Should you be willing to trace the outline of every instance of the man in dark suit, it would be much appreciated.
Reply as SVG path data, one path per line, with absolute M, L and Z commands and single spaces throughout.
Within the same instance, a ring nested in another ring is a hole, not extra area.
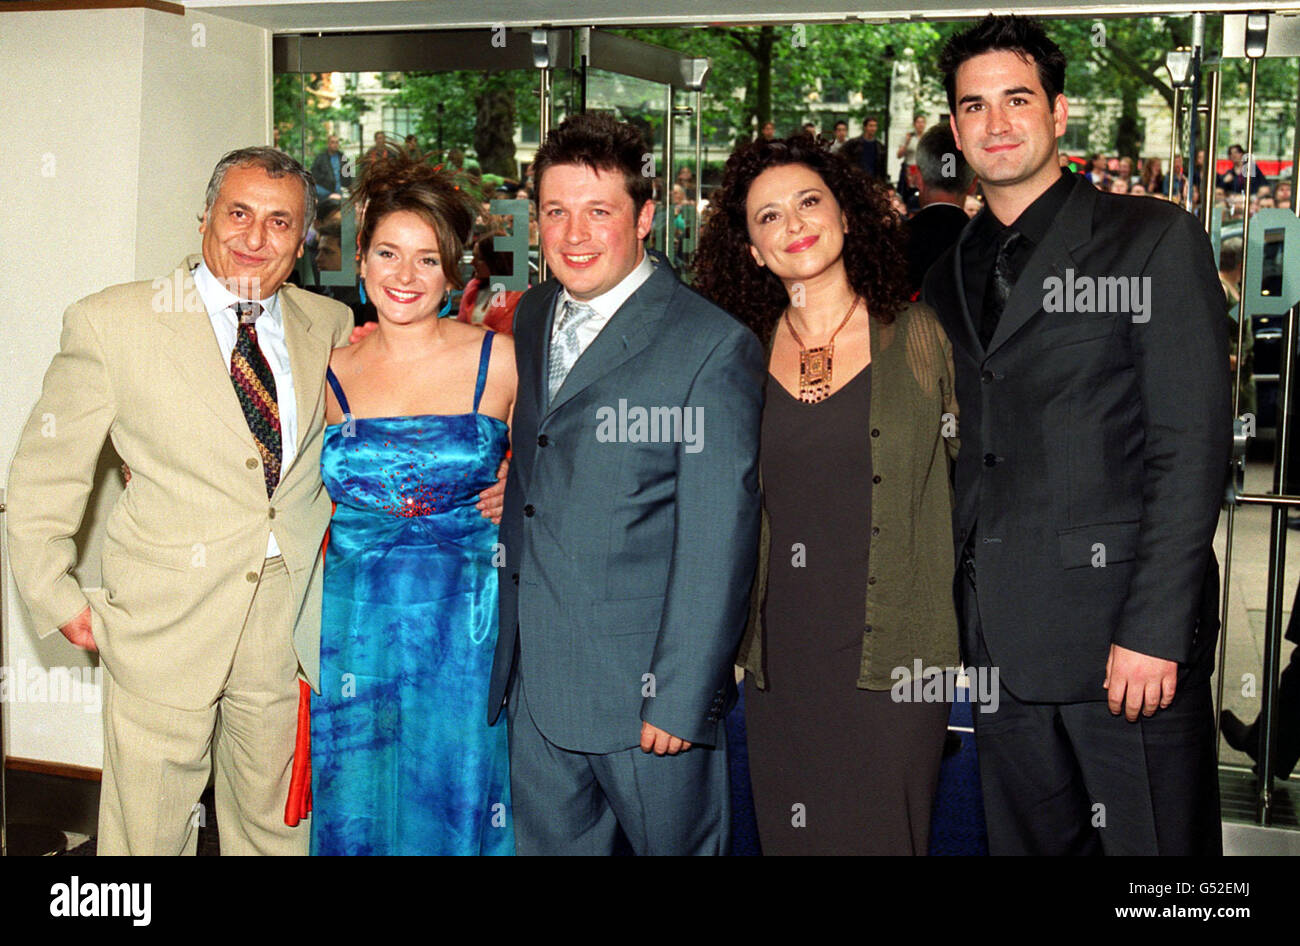
M 746 616 L 758 534 L 757 453 L 764 361 L 757 338 L 739 322 L 682 285 L 668 268 L 652 264 L 642 245 L 652 222 L 651 179 L 641 173 L 648 149 L 632 126 L 595 114 L 571 117 L 548 136 L 535 161 L 541 247 L 554 277 L 521 299 L 514 324 L 520 391 L 512 422 L 513 457 L 501 530 L 506 559 L 500 582 L 500 630 L 491 684 L 489 723 L 508 705 L 515 830 L 519 854 L 609 854 L 620 829 L 638 854 L 726 854 L 730 816 L 723 719 L 735 694 L 733 661 Z
M 935 261 L 955 243 L 970 220 L 963 207 L 965 197 L 971 192 L 975 174 L 957 147 L 951 129 L 946 125 L 937 125 L 923 134 L 916 148 L 916 160 L 920 177 L 918 198 L 921 209 L 905 222 L 909 286 L 914 293 L 919 291 L 926 272 Z
M 1210 677 L 1217 635 L 1218 572 L 1211 546 L 1229 457 L 1231 426 L 1222 295 L 1208 241 L 1194 217 L 1165 202 L 1107 195 L 1059 167 L 1056 139 L 1066 130 L 1065 57 L 1035 23 L 1016 17 L 990 17 L 949 42 L 941 58 L 956 141 L 982 182 L 988 205 L 973 221 L 961 241 L 929 271 L 922 295 L 938 312 L 954 344 L 962 445 L 955 472 L 959 600 L 965 661 L 978 672 L 999 675 L 999 703 L 974 713 L 990 853 L 1221 853 Z
M 876 138 L 879 123 L 875 117 L 867 117 L 864 122 L 862 135 L 853 139 L 845 144 L 842 149 L 842 154 L 855 163 L 870 177 L 883 181 L 887 180 L 886 157 L 884 144 Z
M 327 148 L 316 156 L 311 167 L 311 174 L 315 183 L 318 200 L 341 199 L 347 187 L 351 186 L 352 178 L 348 164 L 348 159 L 340 152 L 338 135 L 330 135 L 327 140 Z

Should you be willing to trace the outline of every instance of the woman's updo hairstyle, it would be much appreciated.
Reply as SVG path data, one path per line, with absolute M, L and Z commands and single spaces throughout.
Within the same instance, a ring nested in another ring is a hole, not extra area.
M 452 174 L 440 166 L 434 167 L 399 151 L 368 162 L 350 197 L 357 210 L 359 250 L 363 257 L 368 253 L 376 227 L 388 215 L 402 210 L 414 213 L 429 224 L 436 233 L 441 266 L 450 286 L 460 290 L 464 285 L 459 264 L 472 232 L 475 211 L 469 195 L 459 186 Z

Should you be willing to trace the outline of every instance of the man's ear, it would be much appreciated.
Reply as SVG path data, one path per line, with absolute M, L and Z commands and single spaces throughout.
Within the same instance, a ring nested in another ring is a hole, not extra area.
M 1053 106 L 1054 129 L 1057 140 L 1066 133 L 1068 118 L 1068 103 L 1063 93 L 1057 95 L 1056 99 Z
M 963 150 L 961 145 L 960 136 L 954 114 L 950 114 L 949 117 L 950 129 L 953 135 L 955 143 L 959 151 Z
M 653 222 L 655 210 L 655 203 L 653 199 L 649 199 L 643 204 L 638 214 L 636 227 L 638 239 L 643 240 L 649 235 L 653 226 Z

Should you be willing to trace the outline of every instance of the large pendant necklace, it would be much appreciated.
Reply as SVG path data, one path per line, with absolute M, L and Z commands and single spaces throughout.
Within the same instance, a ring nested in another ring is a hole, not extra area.
M 832 383 L 833 355 L 833 343 L 836 336 L 848 322 L 860 301 L 860 297 L 856 295 L 843 319 L 824 346 L 808 349 L 794 328 L 787 308 L 785 315 L 787 326 L 793 338 L 800 348 L 799 401 L 806 403 L 817 403 L 830 395 Z

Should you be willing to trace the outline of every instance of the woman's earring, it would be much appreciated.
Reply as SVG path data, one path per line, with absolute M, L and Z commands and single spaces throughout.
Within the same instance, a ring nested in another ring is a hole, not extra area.
M 445 303 L 438 313 L 438 319 L 448 315 L 451 309 L 451 293 L 449 290 L 446 295 L 446 299 Z
M 360 293 L 360 300 L 363 305 L 367 304 L 367 298 L 364 285 L 364 279 L 358 282 Z

